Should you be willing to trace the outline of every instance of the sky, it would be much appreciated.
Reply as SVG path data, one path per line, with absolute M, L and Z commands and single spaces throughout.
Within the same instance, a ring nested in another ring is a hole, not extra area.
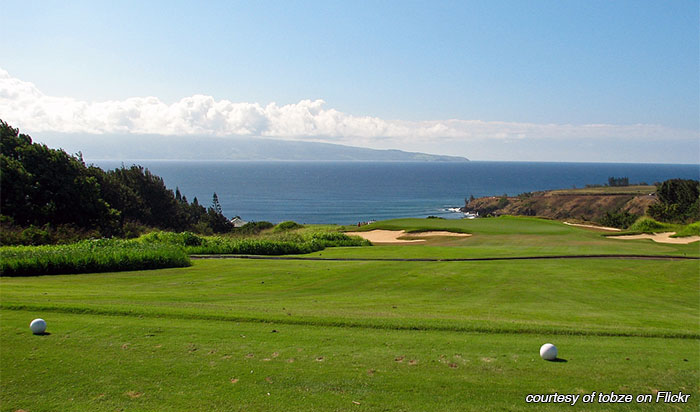
M 579 161 L 678 163 L 700 163 L 700 1 L 494 1 L 181 1 L 3 1 L 0 42 L 0 118 L 40 141 L 42 135 L 59 137 L 66 133 L 94 134 L 96 139 L 125 133 L 232 138 L 243 136 L 310 141 L 463 156 L 476 160 Z

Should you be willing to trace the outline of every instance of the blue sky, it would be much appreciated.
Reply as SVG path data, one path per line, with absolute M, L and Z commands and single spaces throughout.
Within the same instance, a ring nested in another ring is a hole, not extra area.
M 0 117 L 33 132 L 136 133 L 242 135 L 307 140 L 460 155 L 482 160 L 533 160 L 698 162 L 700 119 L 699 1 L 574 1 L 342 2 L 322 1 L 188 2 L 4 1 L 0 29 L 0 66 L 5 72 L 0 98 Z M 599 146 L 634 147 L 627 153 L 600 153 Z M 185 119 L 173 120 L 185 105 L 201 111 Z M 79 107 L 70 113 L 52 113 L 60 108 Z M 145 114 L 164 118 L 146 123 Z M 132 99 L 154 96 L 158 102 Z M 94 118 L 98 116 L 115 120 L 111 123 Z M 42 119 L 34 114 L 47 111 Z

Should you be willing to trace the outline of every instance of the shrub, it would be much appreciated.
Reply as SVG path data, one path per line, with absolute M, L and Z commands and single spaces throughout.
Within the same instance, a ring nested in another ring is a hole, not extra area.
M 179 233 L 171 232 L 155 231 L 142 236 L 138 239 L 140 242 L 149 243 L 160 243 L 184 247 L 189 246 L 198 246 L 202 244 L 205 238 L 191 232 L 183 232 Z
M 276 239 L 245 239 L 225 237 L 206 237 L 200 246 L 186 247 L 187 253 L 198 254 L 238 254 L 271 255 L 304 254 L 320 251 L 327 247 L 352 246 L 368 246 L 372 244 L 361 237 L 351 237 L 341 232 L 320 232 L 304 236 L 296 234 L 285 235 Z
M 641 217 L 633 224 L 629 228 L 630 231 L 644 233 L 656 233 L 666 231 L 670 231 L 674 229 L 674 226 L 665 223 L 659 222 L 649 217 Z
M 685 226 L 680 230 L 673 236 L 671 237 L 681 237 L 696 236 L 700 236 L 700 222 L 695 222 Z
M 303 228 L 304 226 L 297 223 L 293 221 L 287 221 L 279 223 L 275 228 L 275 231 L 285 231 Z
M 72 225 L 64 225 L 52 226 L 48 224 L 41 226 L 31 225 L 25 228 L 14 225 L 12 219 L 3 215 L 0 219 L 0 245 L 23 245 L 27 246 L 32 245 L 59 244 L 74 243 L 87 238 L 98 237 L 97 232 L 80 229 Z
M 274 227 L 272 223 L 265 221 L 261 221 L 259 222 L 249 222 L 241 227 L 235 228 L 231 232 L 235 234 L 250 235 L 258 234 L 264 230 L 270 229 Z
M 638 219 L 639 215 L 632 214 L 627 211 L 623 212 L 619 211 L 614 213 L 606 212 L 605 215 L 600 219 L 599 223 L 604 226 L 619 228 L 624 229 L 630 227 Z
M 657 190 L 658 202 L 649 206 L 647 213 L 652 217 L 660 221 L 682 223 L 694 220 L 700 219 L 700 182 L 695 180 L 683 179 L 670 179 L 662 183 Z

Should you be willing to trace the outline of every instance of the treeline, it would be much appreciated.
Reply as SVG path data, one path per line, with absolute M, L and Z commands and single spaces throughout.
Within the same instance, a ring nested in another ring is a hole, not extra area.
M 608 185 L 611 187 L 624 187 L 629 186 L 629 178 L 627 177 L 609 177 L 608 180 Z
M 105 171 L 95 166 L 87 166 L 80 155 L 72 156 L 63 151 L 49 148 L 45 145 L 34 143 L 30 137 L 0 120 L 0 224 L 2 224 L 0 240 L 1 244 L 36 244 L 70 241 L 89 236 L 136 237 L 147 228 L 180 231 L 190 231 L 207 234 L 229 232 L 233 226 L 223 214 L 215 195 L 211 208 L 202 206 L 196 197 L 190 202 L 182 195 L 167 188 L 162 179 L 140 166 L 123 167 L 113 170 Z

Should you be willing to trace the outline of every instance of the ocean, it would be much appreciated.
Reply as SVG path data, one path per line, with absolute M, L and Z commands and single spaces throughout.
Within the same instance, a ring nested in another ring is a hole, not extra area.
M 628 177 L 631 183 L 653 183 L 672 178 L 700 179 L 700 165 L 650 164 L 512 162 L 489 162 L 481 161 L 459 162 L 306 162 L 184 161 L 105 161 L 88 161 L 106 170 L 136 164 L 143 166 L 162 178 L 170 189 L 178 188 L 190 201 L 196 196 L 201 205 L 211 206 L 212 195 L 216 192 L 226 217 L 238 216 L 247 221 L 269 221 L 274 223 L 291 220 L 301 223 L 355 224 L 359 222 L 394 218 L 438 216 L 448 218 L 461 218 L 462 214 L 449 210 L 464 205 L 464 198 L 486 196 L 515 195 L 526 192 L 554 189 L 580 188 L 588 184 L 606 184 L 609 177 Z

